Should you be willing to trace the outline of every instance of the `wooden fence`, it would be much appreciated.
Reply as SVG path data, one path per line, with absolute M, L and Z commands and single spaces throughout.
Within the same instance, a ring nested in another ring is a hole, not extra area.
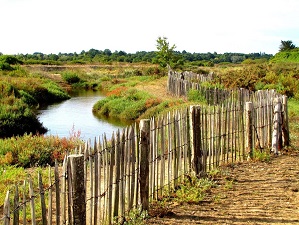
M 230 99 L 225 99 L 226 103 L 219 106 L 194 106 L 181 110 L 170 112 L 166 115 L 148 120 L 142 120 L 139 125 L 135 124 L 113 134 L 111 139 L 107 139 L 105 135 L 94 140 L 92 145 L 90 140 L 79 149 L 66 156 L 62 167 L 49 168 L 49 173 L 46 180 L 39 173 L 37 182 L 33 182 L 34 178 L 29 178 L 21 185 L 13 187 L 8 191 L 3 208 L 3 215 L 2 220 L 4 224 L 95 224 L 103 224 L 122 223 L 130 218 L 129 214 L 133 210 L 147 210 L 151 201 L 171 194 L 174 189 L 184 180 L 186 175 L 204 176 L 207 172 L 220 165 L 244 160 L 253 155 L 254 151 L 270 150 L 276 153 L 284 145 L 288 145 L 287 98 L 272 91 L 263 91 L 248 95 L 242 92 L 231 94 Z M 240 98 L 251 99 L 251 102 L 235 101 Z M 33 187 L 33 183 L 38 183 L 37 187 Z

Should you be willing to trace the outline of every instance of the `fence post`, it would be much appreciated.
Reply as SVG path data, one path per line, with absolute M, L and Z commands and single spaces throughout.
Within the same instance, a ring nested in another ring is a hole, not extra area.
M 280 98 L 275 98 L 273 103 L 274 105 L 274 115 L 273 124 L 272 143 L 272 147 L 271 151 L 275 154 L 278 154 L 278 150 L 280 150 L 281 146 L 281 139 L 282 141 L 281 134 L 282 134 L 281 130 L 281 126 L 282 122 L 281 120 L 282 106 Z
M 68 179 L 69 201 L 69 205 L 70 203 L 69 210 L 69 215 L 70 224 L 72 225 L 76 224 L 77 225 L 85 225 L 86 223 L 86 209 L 85 196 L 86 194 L 84 180 L 84 157 L 81 153 L 80 155 L 69 155 L 68 158 Z
M 19 196 L 18 185 L 16 185 L 15 193 L 14 198 L 14 203 L 13 207 L 15 210 L 14 209 L 13 221 L 13 225 L 18 225 L 19 223 Z
M 140 155 L 141 153 L 140 162 L 140 180 L 139 178 L 140 185 L 140 195 L 142 207 L 142 210 L 148 210 L 149 208 L 149 158 L 150 138 L 150 120 L 148 119 L 144 119 L 140 121 Z
M 283 106 L 282 113 L 282 129 L 283 135 L 282 133 L 284 140 L 284 144 L 285 146 L 289 146 L 290 145 L 289 128 L 288 110 L 288 100 L 287 96 L 283 96 L 282 101 L 282 108 Z
M 5 198 L 3 213 L 4 215 L 4 225 L 9 225 L 10 223 L 10 203 L 9 196 L 9 192 L 8 190 Z
M 252 110 L 253 106 L 252 102 L 246 102 L 245 107 L 245 111 L 246 115 L 245 116 L 245 128 L 246 136 L 246 148 L 247 158 L 249 159 L 253 158 L 253 141 L 252 136 L 253 132 L 252 127 Z
M 54 174 L 55 182 L 55 194 L 56 200 L 55 198 L 56 202 L 56 224 L 59 225 L 60 225 L 60 211 L 61 213 L 60 206 L 60 187 L 59 183 L 60 183 L 59 179 L 59 175 L 58 164 L 57 160 L 55 160 Z
M 198 106 L 190 106 L 190 132 L 191 152 L 192 158 L 191 160 L 193 169 L 197 177 L 198 176 L 204 176 L 203 159 L 203 153 L 201 147 L 201 132 L 200 125 L 201 127 L 200 120 L 200 115 L 201 109 L 200 111 L 200 106 L 196 105 Z
M 42 216 L 42 223 L 43 225 L 47 225 L 46 211 L 45 194 L 42 180 L 42 176 L 40 172 L 38 172 L 38 183 L 40 195 L 41 200 Z

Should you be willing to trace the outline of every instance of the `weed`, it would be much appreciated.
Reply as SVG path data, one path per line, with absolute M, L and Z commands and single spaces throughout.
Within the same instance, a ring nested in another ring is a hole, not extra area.
M 265 162 L 269 162 L 271 159 L 270 151 L 266 151 L 264 149 L 263 151 L 259 150 L 254 150 L 253 153 L 253 159 L 259 161 Z
M 224 187 L 224 189 L 229 190 L 227 189 L 232 189 L 233 187 L 233 185 L 234 181 L 232 180 L 228 180 L 226 179 Z
M 203 200 L 204 200 L 206 194 L 211 188 L 216 186 L 215 182 L 211 180 L 206 178 L 202 178 L 192 177 L 190 183 L 190 179 L 186 180 L 186 182 L 182 185 L 179 188 L 176 192 L 176 201 L 180 203 L 184 202 L 189 203 L 197 203 Z
M 128 225 L 141 225 L 146 224 L 145 221 L 149 216 L 147 211 L 142 211 L 140 207 L 139 208 L 132 210 L 128 213 L 130 214 L 124 218 L 126 220 L 121 224 Z

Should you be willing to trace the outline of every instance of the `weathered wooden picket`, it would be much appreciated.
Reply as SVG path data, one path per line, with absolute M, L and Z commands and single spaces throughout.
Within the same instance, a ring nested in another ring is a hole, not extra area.
M 147 210 L 151 201 L 169 195 L 183 180 L 186 174 L 190 175 L 203 176 L 209 171 L 222 164 L 245 160 L 253 154 L 254 150 L 260 151 L 265 150 L 277 153 L 280 148 L 289 144 L 287 110 L 287 99 L 273 91 L 261 91 L 254 93 L 241 91 L 232 93 L 222 101 L 226 104 L 209 106 L 196 106 L 176 111 L 148 120 L 142 120 L 139 125 L 135 124 L 113 134 L 110 140 L 105 136 L 96 138 L 93 142 L 89 141 L 79 149 L 66 156 L 62 166 L 55 165 L 55 168 L 49 168 L 48 182 L 38 174 L 38 187 L 34 188 L 30 176 L 22 186 L 14 186 L 7 194 L 3 209 L 3 216 L 2 220 L 4 224 L 95 224 L 104 224 L 121 223 L 129 219 L 129 213 L 133 210 Z M 30 215 L 26 212 L 30 209 Z

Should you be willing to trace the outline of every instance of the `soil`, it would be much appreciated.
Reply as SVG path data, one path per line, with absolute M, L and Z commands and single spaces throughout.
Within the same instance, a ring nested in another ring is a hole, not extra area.
M 195 204 L 189 204 L 185 203 L 180 205 L 172 202 L 166 211 L 157 217 L 153 217 L 147 220 L 146 224 L 299 224 L 299 151 L 291 153 L 285 153 L 279 156 L 272 158 L 269 162 L 256 161 L 244 162 L 226 166 L 219 168 L 222 172 L 220 177 L 213 177 L 218 186 L 211 189 L 207 194 L 204 200 Z

